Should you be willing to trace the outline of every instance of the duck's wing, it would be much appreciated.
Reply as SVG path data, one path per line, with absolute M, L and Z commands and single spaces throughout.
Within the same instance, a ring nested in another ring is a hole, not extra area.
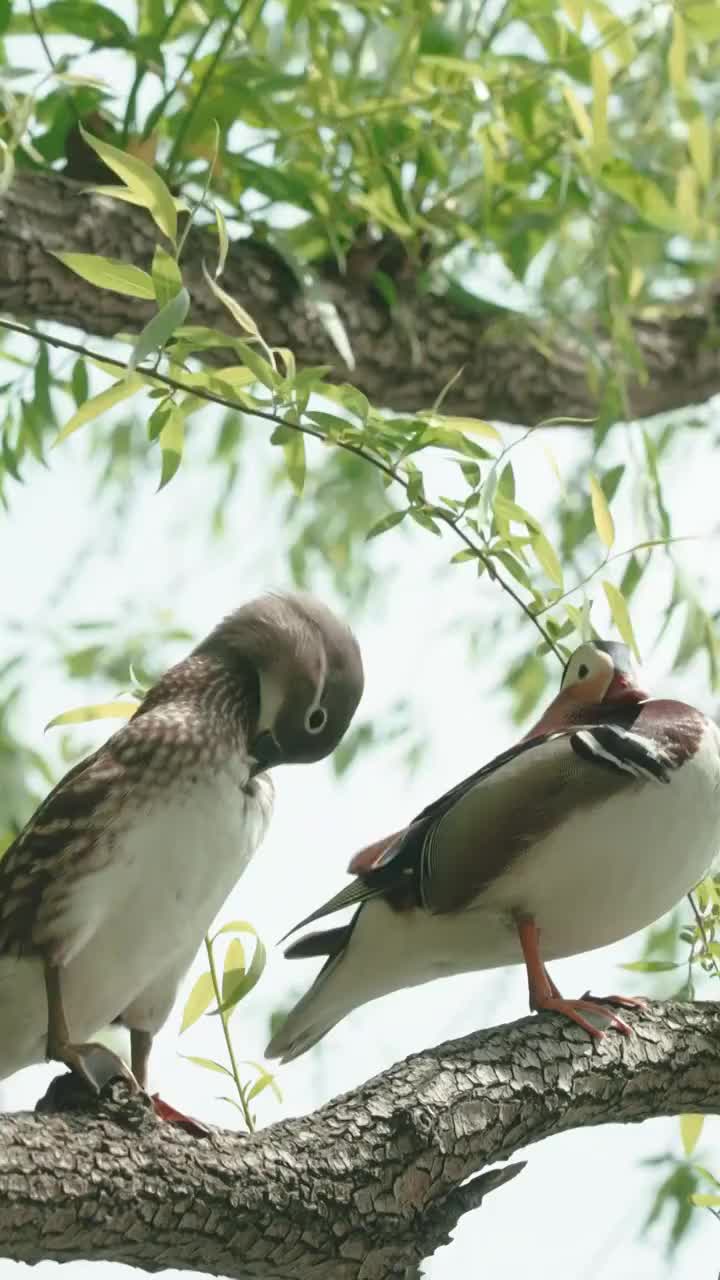
M 400 909 L 418 905 L 434 913 L 462 909 L 536 842 L 585 806 L 590 807 L 634 785 L 669 781 L 675 761 L 655 737 L 612 725 L 594 725 L 535 737 L 504 752 L 426 807 L 405 830 L 360 852 L 351 864 L 356 877 L 333 897 L 293 928 L 291 932 L 343 908 L 381 896 Z

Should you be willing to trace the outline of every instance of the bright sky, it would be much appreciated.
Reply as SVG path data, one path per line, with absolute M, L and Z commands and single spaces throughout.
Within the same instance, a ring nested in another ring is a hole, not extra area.
M 517 736 L 498 688 L 509 656 L 492 646 L 475 663 L 468 660 L 467 619 L 490 617 L 499 603 L 467 566 L 446 566 L 456 547 L 415 530 L 385 540 L 378 554 L 397 565 L 392 585 L 359 628 L 368 681 L 360 715 L 381 723 L 396 699 L 409 696 L 416 724 L 429 736 L 430 747 L 418 771 L 408 778 L 397 747 L 369 752 L 340 783 L 327 765 L 278 772 L 277 805 L 269 838 L 220 917 L 251 919 L 269 946 L 269 965 L 261 983 L 234 1018 L 237 1051 L 258 1060 L 267 1039 L 267 1011 L 305 989 L 318 965 L 310 962 L 291 967 L 271 945 L 289 926 L 343 883 L 345 863 L 354 849 L 398 825 Z M 665 1231 L 640 1235 L 659 1170 L 642 1168 L 642 1159 L 680 1148 L 677 1120 L 569 1133 L 524 1153 L 530 1162 L 523 1174 L 462 1222 L 452 1243 L 425 1267 L 430 1280 L 454 1280 L 486 1273 L 493 1280 L 523 1280 L 546 1273 L 561 1280 L 657 1280 L 664 1275 L 714 1277 L 720 1264 L 720 1227 L 709 1214 L 697 1214 L 695 1230 L 669 1270 L 663 1256 Z M 154 457 L 132 520 L 114 546 L 105 545 L 70 585 L 53 620 L 116 615 L 118 601 L 135 600 L 140 621 L 165 604 L 199 639 L 223 613 L 268 586 L 288 586 L 277 522 L 250 473 L 233 501 L 227 537 L 220 544 L 205 541 L 203 520 L 208 478 L 185 470 L 157 496 Z M 353 1014 L 318 1049 L 280 1072 L 283 1106 L 267 1091 L 258 1105 L 262 1124 L 310 1109 L 426 1045 L 526 1014 L 524 973 L 518 968 L 488 975 L 468 975 L 388 997 Z M 86 535 L 88 517 L 99 513 L 81 441 L 53 453 L 50 472 L 31 468 L 29 485 L 14 489 L 12 514 L 0 521 L 0 565 L 5 566 L 3 601 L 17 619 L 37 618 Z M 179 1106 L 218 1124 L 234 1125 L 234 1111 L 215 1099 L 218 1077 L 181 1061 L 179 1052 L 224 1057 L 219 1034 L 207 1019 L 178 1039 L 182 999 L 157 1043 L 153 1060 L 154 1085 Z M 686 450 L 666 472 L 678 533 L 705 533 L 716 526 L 716 479 L 704 452 Z M 567 994 L 616 989 L 634 993 L 641 985 L 617 966 L 641 952 L 638 937 L 602 951 L 553 964 L 553 978 Z M 82 693 L 40 663 L 27 694 L 26 732 L 46 748 L 42 727 L 54 713 L 98 694 L 95 683 Z M 714 707 L 701 669 L 667 681 L 675 628 L 647 663 L 652 688 L 671 690 L 710 711 Z M 525 487 L 520 500 L 537 512 L 557 498 L 557 483 L 541 449 L 534 442 L 514 454 Z M 635 618 L 642 649 L 650 644 L 667 597 L 667 579 L 659 559 Z M 33 1106 L 55 1068 L 28 1069 L 3 1088 L 3 1103 L 13 1109 Z M 718 1171 L 718 1119 L 708 1120 L 696 1158 Z M 626 494 L 618 520 L 618 547 L 633 541 L 633 494 Z M 562 472 L 568 474 L 578 441 L 568 432 L 552 437 Z M 108 1264 L 73 1264 L 72 1277 L 109 1280 L 122 1269 Z M 698 573 L 706 564 L 708 543 L 689 544 L 678 553 Z M 0 1280 L 16 1280 L 25 1267 L 0 1261 Z M 41 1264 L 32 1280 L 52 1280 L 56 1264 Z M 81 742 L 101 740 L 107 729 L 81 729 Z M 717 602 L 720 580 L 712 568 L 712 602 Z M 21 63 L 28 66 L 30 45 L 23 40 Z M 186 993 L 202 967 L 199 962 L 187 980 Z

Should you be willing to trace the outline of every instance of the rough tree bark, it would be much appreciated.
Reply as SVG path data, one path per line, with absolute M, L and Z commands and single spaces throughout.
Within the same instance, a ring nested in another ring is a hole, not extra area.
M 570 1129 L 689 1112 L 720 1113 L 720 1003 L 670 1004 L 630 1015 L 636 1034 L 627 1040 L 611 1033 L 597 1049 L 580 1029 L 551 1016 L 529 1018 L 445 1044 L 413 1056 L 307 1117 L 280 1122 L 251 1137 L 221 1131 L 201 1140 L 155 1120 L 144 1099 L 128 1099 L 121 1084 L 91 1111 L 0 1116 L 0 1256 L 23 1261 L 88 1259 L 126 1262 L 150 1271 L 170 1267 L 257 1280 L 381 1280 L 417 1276 L 420 1261 L 446 1242 L 461 1215 L 479 1205 L 484 1195 L 523 1169 L 520 1163 L 481 1174 L 488 1164 L 509 1159 L 518 1149 Z
M 446 412 L 527 424 L 556 415 L 592 416 L 599 402 L 588 386 L 586 351 L 592 348 L 600 384 L 607 383 L 597 362 L 610 354 L 606 335 L 587 332 L 583 345 L 536 328 L 528 319 L 490 308 L 471 312 L 440 296 L 414 295 L 404 301 L 402 323 L 390 317 L 387 308 L 362 279 L 340 279 L 333 273 L 321 278 L 321 295 L 334 304 L 346 328 L 356 368 L 347 369 L 322 324 L 317 304 L 303 294 L 289 268 L 272 249 L 251 239 L 232 244 L 222 285 L 248 309 L 271 345 L 292 347 L 302 365 L 329 364 L 336 380 L 350 379 L 377 404 L 398 411 L 413 411 L 433 403 L 440 390 L 463 368 L 443 403 Z M 151 313 L 150 304 L 99 290 L 83 282 L 51 256 L 53 250 L 89 252 L 149 265 L 157 233 L 145 211 L 88 193 L 84 186 L 55 173 L 21 173 L 0 200 L 0 309 L 27 322 L 59 321 L 103 337 L 138 329 Z M 641 417 L 701 402 L 720 390 L 720 356 L 716 341 L 717 295 L 709 289 L 706 296 L 685 302 L 681 310 L 635 320 L 635 333 L 648 375 L 628 384 L 630 414 Z M 200 269 L 204 258 L 211 267 L 218 249 L 215 236 L 198 232 L 189 237 L 182 264 L 193 301 L 191 321 L 230 330 L 233 322 L 207 289 Z

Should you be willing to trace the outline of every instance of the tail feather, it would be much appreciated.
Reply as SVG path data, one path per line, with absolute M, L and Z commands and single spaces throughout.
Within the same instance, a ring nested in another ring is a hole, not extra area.
M 288 947 L 284 953 L 285 957 L 289 959 L 308 958 L 319 956 L 325 956 L 332 957 L 345 947 L 349 938 L 351 926 L 346 925 L 331 929 L 312 933 L 299 939 Z
M 307 1051 L 326 1035 L 348 1010 L 326 1009 L 327 999 L 323 999 L 323 995 L 327 996 L 326 986 L 341 958 L 336 956 L 328 959 L 310 988 L 291 1010 L 283 1025 L 273 1037 L 265 1050 L 265 1057 L 287 1063 Z
M 288 1062 L 304 1053 L 321 1039 L 352 1010 L 393 988 L 396 984 L 387 974 L 382 939 L 392 914 L 391 910 L 380 898 L 361 904 L 350 923 L 342 927 L 308 935 L 292 945 L 286 954 L 293 958 L 314 955 L 324 955 L 328 957 L 309 989 L 290 1012 L 284 1024 L 272 1039 L 265 1052 L 267 1057 Z
M 292 944 L 284 954 L 289 958 L 302 958 L 323 955 L 328 957 L 308 991 L 291 1010 L 285 1022 L 269 1043 L 265 1052 L 267 1058 L 277 1058 L 286 1063 L 306 1052 L 328 1033 L 356 1004 L 353 994 L 348 992 L 347 983 L 343 980 L 347 973 L 347 966 L 343 963 L 357 924 L 367 906 L 359 906 L 351 921 L 343 926 L 310 934 Z

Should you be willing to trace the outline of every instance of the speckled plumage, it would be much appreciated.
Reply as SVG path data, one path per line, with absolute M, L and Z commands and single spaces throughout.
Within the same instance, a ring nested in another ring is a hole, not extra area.
M 193 655 L 168 673 L 152 690 L 135 716 L 92 755 L 74 767 L 52 791 L 0 861 L 0 954 L 31 955 L 48 946 L 54 959 L 63 964 L 78 949 L 71 938 L 63 937 L 57 923 L 77 881 L 110 865 L 121 834 L 160 789 L 217 767 L 223 760 L 237 754 L 247 757 L 246 732 L 258 710 L 250 672 L 245 687 L 233 680 L 207 656 Z
M 256 752 L 270 750 L 271 763 L 318 760 L 336 745 L 352 717 L 362 689 L 362 667 L 355 639 L 323 606 L 304 597 L 264 597 L 231 615 L 186 659 L 171 669 L 150 691 L 130 722 L 61 780 L 0 861 L 0 1078 L 45 1056 L 49 1018 L 44 983 L 47 966 L 58 967 L 68 1031 L 76 1042 L 84 1041 L 113 1019 L 135 1030 L 153 1035 L 167 1018 L 179 984 L 212 921 L 262 839 L 272 812 L 273 784 Z M 320 708 L 325 718 L 319 730 L 308 728 L 308 711 Z

